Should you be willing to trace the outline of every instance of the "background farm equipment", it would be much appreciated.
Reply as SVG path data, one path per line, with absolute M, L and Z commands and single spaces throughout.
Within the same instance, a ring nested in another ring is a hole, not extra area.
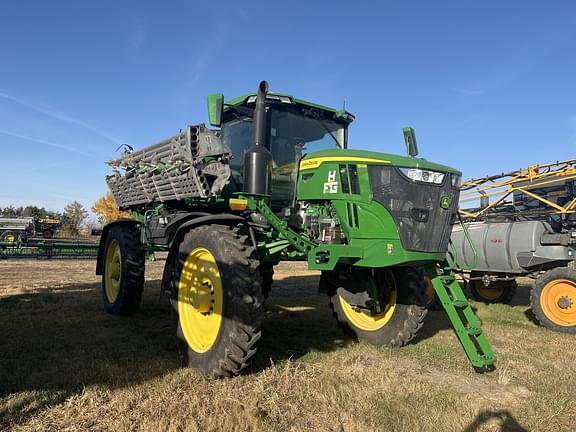
M 33 217 L 0 217 L 0 242 L 7 243 L 16 243 L 24 241 L 30 236 L 35 235 L 35 225 Z
M 41 218 L 35 220 L 35 229 L 36 233 L 44 238 L 51 238 L 62 228 L 62 224 L 60 219 L 52 218 Z
M 0 259 L 28 258 L 47 259 L 93 258 L 97 257 L 98 247 L 97 241 L 89 241 L 82 239 L 44 239 L 34 238 L 21 242 L 0 242 Z
M 60 219 L 52 218 L 18 217 L 0 217 L 0 242 L 24 242 L 29 238 L 35 237 L 52 238 L 60 229 L 62 225 Z
M 404 129 L 408 157 L 347 149 L 348 127 L 355 117 L 350 113 L 268 91 L 267 82 L 261 83 L 257 94 L 247 94 L 224 104 L 222 94 L 208 96 L 209 122 L 220 130 L 212 130 L 201 124 L 186 127 L 178 135 L 137 151 L 129 149 L 118 159 L 108 162 L 114 172 L 106 179 L 120 210 L 130 210 L 133 217 L 106 225 L 102 233 L 96 273 L 102 275 L 103 303 L 109 313 L 130 315 L 137 311 L 143 289 L 145 254 L 158 250 L 169 251 L 162 281 L 162 293 L 169 299 L 176 317 L 175 330 L 187 364 L 213 376 L 232 376 L 244 370 L 256 353 L 261 333 L 262 306 L 272 286 L 274 265 L 283 260 L 306 261 L 309 269 L 322 270 L 319 290 L 327 294 L 336 320 L 355 337 L 379 345 L 401 347 L 413 339 L 424 323 L 424 268 L 450 317 L 458 337 L 473 366 L 484 371 L 494 365 L 494 354 L 455 278 L 444 262 L 459 193 L 460 172 L 419 158 L 413 129 Z
M 460 213 L 467 222 L 467 233 L 460 227 L 454 227 L 452 238 L 458 263 L 461 268 L 473 269 L 467 275 L 469 290 L 475 299 L 487 302 L 509 302 L 515 294 L 517 276 L 527 276 L 535 279 L 531 295 L 531 305 L 535 316 L 542 325 L 557 331 L 576 333 L 576 159 L 547 164 L 530 166 L 529 168 L 464 182 L 461 187 L 460 204 Z M 473 245 L 467 239 L 468 235 Z
M 53 218 L 44 218 L 38 219 L 31 217 L 8 218 L 0 216 L 0 259 L 19 258 L 36 258 L 40 259 L 65 258 L 93 258 L 97 256 L 98 245 L 97 241 L 77 238 L 65 238 L 51 239 L 61 226 L 60 220 Z

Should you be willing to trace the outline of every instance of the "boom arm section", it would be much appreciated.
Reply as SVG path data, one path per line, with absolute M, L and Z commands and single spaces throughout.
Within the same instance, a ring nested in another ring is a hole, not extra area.
M 220 132 L 207 129 L 203 124 L 188 127 L 179 134 L 138 151 L 127 150 L 121 158 L 107 162 L 113 169 L 115 173 L 105 178 L 120 209 L 127 209 L 134 206 L 193 198 L 205 198 L 218 195 L 230 179 L 229 160 L 232 152 L 224 143 Z
M 466 220 L 481 220 L 491 214 L 497 214 L 501 216 L 543 216 L 553 214 L 569 214 L 576 213 L 576 159 L 543 164 L 539 164 L 507 173 L 503 173 L 463 182 L 461 186 L 460 205 L 460 213 Z M 480 204 L 476 207 L 465 209 L 472 203 Z M 514 207 L 508 212 L 506 205 Z

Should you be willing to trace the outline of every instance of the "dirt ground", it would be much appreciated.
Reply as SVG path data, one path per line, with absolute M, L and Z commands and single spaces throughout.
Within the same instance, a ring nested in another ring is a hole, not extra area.
M 510 305 L 473 304 L 498 357 L 497 371 L 479 376 L 471 369 L 443 311 L 429 313 L 425 327 L 413 343 L 401 349 L 375 347 L 350 340 L 333 322 L 325 296 L 317 294 L 318 274 L 309 272 L 299 263 L 282 263 L 277 269 L 272 294 L 266 303 L 263 339 L 253 366 L 245 375 L 233 379 L 206 380 L 194 371 L 183 367 L 175 343 L 174 330 L 168 307 L 159 300 L 159 287 L 164 261 L 147 262 L 147 280 L 140 310 L 132 319 L 108 315 L 102 311 L 100 285 L 93 260 L 0 261 L 0 429 L 22 431 L 55 430 L 152 430 L 197 431 L 214 430 L 439 431 L 576 431 L 576 353 L 573 335 L 553 333 L 533 323 L 529 307 L 529 288 L 522 287 Z

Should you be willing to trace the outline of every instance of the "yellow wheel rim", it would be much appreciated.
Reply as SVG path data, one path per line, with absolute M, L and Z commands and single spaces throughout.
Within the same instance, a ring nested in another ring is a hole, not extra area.
M 214 344 L 218 336 L 222 320 L 223 298 L 223 290 L 221 276 L 215 259 L 211 252 L 204 248 L 197 248 L 190 252 L 184 263 L 178 284 L 178 309 L 180 325 L 185 339 L 190 348 L 196 352 L 201 353 L 207 352 Z
M 339 295 L 339 301 L 343 311 L 350 324 L 359 329 L 366 331 L 376 331 L 384 327 L 390 320 L 394 314 L 397 301 L 397 292 L 394 278 L 393 283 L 388 301 L 384 309 L 380 314 L 372 315 L 364 310 L 357 310 L 348 303 Z M 391 272 L 387 274 L 393 278 L 393 276 Z
M 120 247 L 117 240 L 111 240 L 106 251 L 105 270 L 105 292 L 107 299 L 110 303 L 114 303 L 117 299 L 120 291 L 120 283 L 122 272 Z
M 424 274 L 424 281 L 426 286 L 425 289 L 426 304 L 431 305 L 434 301 L 436 297 L 436 293 L 430 277 L 428 274 Z
M 15 236 L 12 234 L 8 234 L 4 239 L 4 241 L 9 242 L 14 242 L 15 240 Z
M 472 281 L 474 285 L 475 290 L 481 298 L 488 300 L 495 300 L 499 298 L 504 294 L 505 286 L 495 287 L 485 287 L 481 280 Z
M 540 301 L 544 314 L 554 323 L 560 326 L 570 327 L 576 325 L 576 282 L 565 279 L 558 279 L 548 283 L 543 289 L 540 296 Z

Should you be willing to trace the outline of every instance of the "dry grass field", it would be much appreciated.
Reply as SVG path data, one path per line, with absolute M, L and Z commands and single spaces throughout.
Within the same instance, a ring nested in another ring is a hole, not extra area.
M 282 264 L 277 272 L 273 293 L 266 304 L 262 345 L 253 368 L 245 376 L 224 380 L 206 380 L 192 370 L 181 368 L 168 308 L 159 302 L 159 286 L 163 261 L 148 263 L 145 292 L 139 313 L 134 318 L 113 317 L 102 312 L 99 278 L 94 275 L 95 261 L 2 261 L 0 265 L 0 429 L 20 431 L 148 430 L 159 431 L 313 431 L 576 431 L 576 337 L 553 333 L 535 325 L 529 314 L 527 289 L 521 289 L 511 306 L 474 304 L 498 356 L 498 370 L 482 376 L 472 372 L 443 312 L 431 312 L 417 341 L 400 350 L 373 347 L 349 340 L 332 320 L 326 298 L 315 293 L 319 277 L 298 264 Z

